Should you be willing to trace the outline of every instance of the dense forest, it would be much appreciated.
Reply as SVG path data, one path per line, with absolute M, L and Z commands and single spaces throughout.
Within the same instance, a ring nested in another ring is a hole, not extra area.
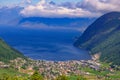
M 25 56 L 23 54 L 11 47 L 7 44 L 5 42 L 5 40 L 4 42 L 1 38 L 0 41 L 0 61 L 6 62 L 10 62 L 8 61 L 15 59 L 19 57 L 21 58 L 25 58 Z

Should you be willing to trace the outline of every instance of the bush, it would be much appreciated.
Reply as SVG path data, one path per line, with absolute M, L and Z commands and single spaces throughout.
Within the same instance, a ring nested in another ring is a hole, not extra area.
M 36 70 L 32 76 L 31 74 L 30 80 L 44 80 L 43 76 L 41 75 L 40 75 Z

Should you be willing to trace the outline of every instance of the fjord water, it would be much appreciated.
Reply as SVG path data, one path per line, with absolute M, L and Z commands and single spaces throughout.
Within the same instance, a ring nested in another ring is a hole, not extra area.
M 33 59 L 40 60 L 49 60 L 58 61 L 75 60 L 86 60 L 91 59 L 91 58 L 87 51 L 83 50 L 84 49 L 79 49 L 73 46 L 74 40 L 75 42 L 75 37 L 80 35 L 80 32 L 76 30 L 62 29 L 36 29 L 22 28 L 6 27 L 2 28 L 1 26 L 0 31 L 0 37 L 1 37 L 11 46 L 23 53 L 24 55 L 29 57 Z

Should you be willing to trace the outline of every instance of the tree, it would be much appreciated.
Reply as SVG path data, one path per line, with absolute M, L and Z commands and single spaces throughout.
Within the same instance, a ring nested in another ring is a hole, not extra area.
M 69 80 L 69 78 L 67 76 L 63 75 L 59 76 L 54 80 Z
M 41 75 L 40 75 L 36 70 L 32 76 L 31 74 L 30 80 L 44 80 L 43 76 Z
M 82 76 L 78 76 L 77 80 L 88 80 Z

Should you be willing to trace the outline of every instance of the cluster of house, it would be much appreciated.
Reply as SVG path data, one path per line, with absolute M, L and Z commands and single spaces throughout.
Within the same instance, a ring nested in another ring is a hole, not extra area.
M 75 74 L 79 75 L 84 74 L 88 74 L 88 73 L 81 70 L 79 69 L 82 67 L 86 67 L 86 66 L 90 68 L 95 70 L 99 70 L 100 68 L 100 64 L 95 61 L 91 60 L 86 60 L 74 61 L 76 60 L 68 61 L 45 61 L 41 60 L 41 61 L 32 62 L 34 63 L 30 66 L 34 67 L 34 66 L 38 67 L 38 71 L 45 77 L 51 79 L 52 79 L 59 75 L 64 75 L 62 74 L 67 75 Z
M 4 63 L 4 62 L 0 61 L 0 68 L 9 68 L 11 66 Z

